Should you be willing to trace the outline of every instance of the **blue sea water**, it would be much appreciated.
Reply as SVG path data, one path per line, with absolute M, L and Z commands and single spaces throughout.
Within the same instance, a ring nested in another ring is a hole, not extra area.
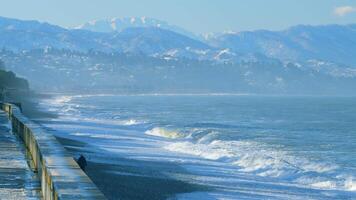
M 168 174 L 173 178 L 207 186 L 214 189 L 186 194 L 179 194 L 174 198 L 183 199 L 356 199 L 356 97 L 291 97 L 222 94 L 192 95 L 161 95 L 157 94 L 143 95 L 58 95 L 41 103 L 43 107 L 59 114 L 59 118 L 42 124 L 56 130 L 60 136 L 90 143 L 97 151 L 99 156 L 102 151 L 121 157 L 145 161 L 169 162 L 180 166 L 190 173 L 184 174 Z

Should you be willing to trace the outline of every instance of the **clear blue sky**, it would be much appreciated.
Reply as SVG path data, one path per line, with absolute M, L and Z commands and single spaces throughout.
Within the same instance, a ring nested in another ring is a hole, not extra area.
M 6 17 L 25 19 L 34 19 L 51 23 L 67 27 L 75 26 L 94 19 L 99 19 L 115 17 L 142 16 L 157 18 L 182 27 L 186 29 L 197 33 L 216 32 L 228 30 L 236 31 L 262 29 L 280 30 L 293 25 L 302 24 L 310 24 L 314 25 L 323 24 L 337 24 L 356 23 L 356 0 L 0 0 L 0 15 Z

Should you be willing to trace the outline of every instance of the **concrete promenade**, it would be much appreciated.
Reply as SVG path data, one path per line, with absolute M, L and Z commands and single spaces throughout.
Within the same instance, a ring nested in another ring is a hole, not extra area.
M 11 104 L 4 103 L 0 103 L 2 126 L 1 132 L 5 135 L 4 139 L 0 139 L 0 147 L 5 149 L 0 154 L 0 171 L 0 179 L 4 186 L 0 185 L 0 200 L 22 199 L 21 195 L 26 199 L 35 199 L 39 196 L 34 191 L 38 191 L 38 185 L 40 185 L 40 191 L 41 197 L 45 200 L 105 200 L 105 197 L 85 173 L 81 169 L 72 157 L 57 140 L 53 135 L 49 133 L 40 126 L 33 122 L 23 115 L 19 107 Z M 32 171 L 27 167 L 26 158 L 28 158 Z M 11 124 L 11 129 L 15 136 L 11 135 L 9 131 L 9 124 Z M 3 111 L 10 116 L 8 121 Z M 34 177 L 33 170 L 39 178 Z M 10 140 L 5 138 L 10 136 Z M 25 150 L 22 151 L 22 145 Z M 28 155 L 25 159 L 24 155 Z M 7 183 L 13 183 L 13 187 L 12 185 Z M 14 196 L 19 194 L 19 197 Z
M 30 168 L 28 164 L 26 156 L 26 152 L 23 146 L 19 141 L 20 141 L 15 135 L 11 133 L 6 113 L 0 110 L 0 200 L 35 200 L 40 199 L 41 190 L 40 185 L 40 181 L 36 174 Z

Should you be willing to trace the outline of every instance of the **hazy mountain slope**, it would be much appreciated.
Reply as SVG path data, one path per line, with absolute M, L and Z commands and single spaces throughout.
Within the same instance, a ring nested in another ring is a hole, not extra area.
M 146 17 L 125 17 L 123 18 L 115 18 L 109 19 L 95 20 L 85 23 L 74 28 L 74 29 L 87 30 L 95 32 L 120 32 L 128 28 L 159 28 L 169 30 L 198 40 L 198 36 L 184 29 L 174 25 L 172 25 L 164 21 L 152 18 Z
M 284 64 L 275 59 L 265 59 L 252 62 L 247 62 L 224 64 L 220 64 L 208 61 L 186 60 L 168 60 L 140 55 L 135 55 L 119 53 L 109 54 L 98 52 L 82 53 L 63 50 L 49 50 L 36 50 L 25 52 L 15 53 L 8 51 L 0 51 L 0 58 L 5 61 L 9 69 L 28 79 L 35 89 L 49 91 L 72 91 L 121 92 L 176 92 L 219 93 L 223 92 L 244 93 L 277 94 L 339 94 L 346 95 L 355 94 L 356 76 L 356 70 L 339 68 L 330 63 L 314 62 Z
M 15 51 L 30 50 L 35 49 L 44 49 L 50 47 L 60 49 L 69 49 L 79 51 L 86 51 L 90 49 L 96 48 L 104 51 L 112 50 L 111 49 L 99 43 L 101 39 L 106 37 L 106 35 L 102 33 L 97 33 L 85 31 L 72 31 L 53 25 L 46 23 L 41 23 L 37 21 L 27 21 L 5 18 L 0 18 L 0 48 L 8 49 Z
M 322 60 L 356 67 L 356 58 L 353 54 L 356 50 L 356 25 L 300 26 L 293 27 L 284 31 L 277 32 L 261 30 L 260 31 L 218 34 L 207 39 L 205 43 L 175 32 L 157 27 L 162 22 L 151 19 L 141 19 L 133 18 L 135 22 L 128 22 L 117 20 L 112 22 L 128 23 L 123 30 L 115 26 L 118 31 L 104 32 L 95 32 L 83 30 L 71 30 L 48 24 L 35 21 L 27 21 L 5 18 L 0 18 L 0 48 L 16 51 L 51 48 L 86 52 L 91 50 L 107 52 L 124 52 L 140 54 L 169 59 L 187 58 L 201 60 L 209 60 L 223 62 L 234 62 L 244 60 L 264 59 L 264 56 L 275 58 L 284 61 L 291 61 Z
M 123 52 L 140 53 L 148 55 L 162 56 L 167 53 L 176 52 L 175 55 L 183 57 L 186 56 L 195 57 L 194 50 L 201 51 L 212 48 L 208 45 L 180 34 L 167 30 L 155 27 L 135 28 L 128 28 L 120 32 L 104 33 L 94 32 L 82 30 L 70 30 L 48 24 L 35 21 L 26 21 L 4 18 L 0 18 L 0 48 L 16 51 L 51 48 L 60 49 L 65 49 L 84 52 L 91 50 L 107 52 Z
M 299 26 L 281 32 L 261 31 L 217 35 L 207 40 L 210 45 L 175 32 L 157 27 L 136 27 L 107 33 L 82 30 L 71 30 L 48 24 L 34 21 L 24 21 L 5 18 L 0 18 L 0 59 L 4 60 L 8 68 L 30 81 L 34 88 L 49 91 L 81 91 L 88 90 L 140 92 L 231 92 L 274 94 L 331 94 L 354 95 L 356 90 L 356 69 L 351 67 L 354 59 L 352 52 L 355 45 L 354 26 L 331 26 L 319 27 Z
M 158 28 L 130 28 L 124 30 L 121 32 L 113 34 L 109 41 L 111 43 L 115 43 L 119 42 L 121 47 L 128 52 L 144 53 L 149 55 L 157 53 L 163 53 L 169 50 L 181 50 L 185 51 L 187 48 L 198 49 L 209 49 L 210 47 L 206 44 L 199 41 L 195 40 L 174 32 Z
M 260 53 L 275 58 L 283 60 L 298 60 L 317 59 L 335 62 L 355 66 L 356 68 L 356 58 L 353 54 L 356 50 L 356 25 L 327 25 L 323 26 L 299 26 L 293 27 L 284 31 L 277 32 L 262 30 L 258 31 L 220 34 L 213 36 L 207 39 L 207 42 L 211 45 L 218 48 L 229 48 L 236 52 L 251 53 Z

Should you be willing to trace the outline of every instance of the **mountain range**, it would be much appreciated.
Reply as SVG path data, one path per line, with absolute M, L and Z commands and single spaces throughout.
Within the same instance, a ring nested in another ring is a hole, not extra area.
M 299 60 L 316 59 L 345 64 L 352 66 L 356 66 L 356 58 L 353 54 L 356 49 L 356 25 L 334 25 L 312 26 L 299 25 L 282 31 L 271 31 L 263 30 L 221 34 L 212 36 L 207 39 L 207 43 L 214 47 L 223 48 L 227 48 L 236 52 L 247 53 L 251 53 L 251 52 L 264 54 L 264 55 L 282 60 Z
M 283 60 L 296 60 L 317 59 L 346 64 L 355 66 L 356 59 L 352 54 L 356 47 L 356 24 L 344 25 L 322 25 L 318 26 L 304 25 L 298 25 L 282 31 L 272 31 L 264 30 L 220 33 L 214 34 L 209 34 L 207 37 L 203 38 L 190 32 L 176 26 L 172 26 L 165 22 L 159 20 L 143 17 L 139 18 L 135 18 L 116 18 L 108 20 L 99 20 L 87 23 L 75 28 L 82 30 L 88 30 L 96 32 L 121 32 L 128 28 L 156 27 L 157 28 L 169 30 L 194 39 L 200 38 L 201 41 L 207 44 L 211 47 L 222 50 L 226 53 L 227 51 L 237 53 L 257 53 Z
M 74 27 L 74 29 L 85 30 L 96 32 L 102 32 L 106 33 L 115 32 L 120 32 L 128 28 L 143 28 L 154 27 L 169 30 L 180 34 L 185 35 L 194 39 L 199 39 L 199 36 L 195 35 L 195 34 L 177 26 L 168 23 L 164 21 L 147 17 L 126 17 L 122 18 L 117 18 L 97 20 L 90 21 L 78 26 Z
M 129 88 L 131 83 L 136 82 L 136 88 L 143 87 L 138 81 L 147 82 L 141 71 L 145 71 L 147 76 L 155 76 L 156 80 L 151 80 L 151 88 L 159 89 L 158 84 L 163 83 L 172 86 L 165 89 L 183 89 L 185 85 L 198 90 L 201 83 L 194 80 L 206 81 L 210 79 L 215 80 L 215 84 L 205 84 L 204 90 L 207 91 L 220 84 L 214 91 L 275 92 L 290 92 L 297 91 L 302 94 L 303 88 L 309 89 L 304 80 L 316 79 L 311 82 L 316 85 L 336 81 L 335 86 L 346 88 L 349 93 L 353 88 L 349 84 L 354 82 L 356 75 L 356 59 L 353 53 L 356 49 L 356 25 L 295 26 L 283 31 L 272 31 L 264 30 L 213 34 L 208 37 L 202 38 L 178 27 L 159 20 L 148 18 L 119 18 L 93 21 L 73 28 L 66 28 L 36 21 L 27 21 L 0 17 L 0 49 L 0 59 L 4 60 L 9 68 L 33 82 L 36 88 L 41 88 L 41 84 L 38 80 L 38 72 L 43 76 L 52 76 L 57 72 L 66 73 L 57 77 L 55 83 L 48 79 L 51 84 L 46 84 L 46 89 L 50 86 L 61 88 L 57 83 L 63 80 L 69 81 L 71 88 L 83 87 L 83 82 L 73 80 L 90 81 L 94 87 L 103 89 L 114 88 L 118 78 L 122 78 L 120 86 Z M 129 77 L 115 76 L 111 72 L 124 70 Z M 194 79 L 183 80 L 178 78 L 178 73 Z M 232 76 L 228 82 L 222 84 L 217 82 L 224 81 L 224 77 Z M 313 91 L 322 90 L 318 87 L 311 87 Z M 220 77 L 212 78 L 215 71 Z M 199 74 L 206 74 L 205 78 L 199 77 Z M 180 87 L 173 86 L 173 83 L 180 84 Z M 185 72 L 183 68 L 192 68 Z M 335 92 L 340 88 L 331 88 Z M 190 77 L 189 73 L 197 73 Z M 85 74 L 85 78 L 77 78 Z M 226 73 L 220 70 L 226 68 Z M 205 70 L 210 71 L 209 76 Z
M 35 21 L 27 21 L 5 18 L 0 18 L 0 47 L 15 51 L 50 48 L 63 49 L 85 52 L 93 49 L 98 51 L 109 52 L 140 53 L 151 56 L 162 57 L 184 57 L 194 59 L 214 60 L 233 61 L 244 55 L 250 56 L 256 54 L 285 61 L 293 61 L 315 59 L 344 64 L 351 67 L 356 66 L 356 59 L 352 52 L 356 51 L 356 25 L 295 26 L 283 31 L 269 31 L 265 30 L 230 33 L 232 32 L 211 35 L 202 41 L 194 39 L 191 33 L 162 21 L 149 18 L 116 18 L 109 20 L 100 20 L 86 23 L 73 29 L 68 29 L 46 23 L 42 23 Z

